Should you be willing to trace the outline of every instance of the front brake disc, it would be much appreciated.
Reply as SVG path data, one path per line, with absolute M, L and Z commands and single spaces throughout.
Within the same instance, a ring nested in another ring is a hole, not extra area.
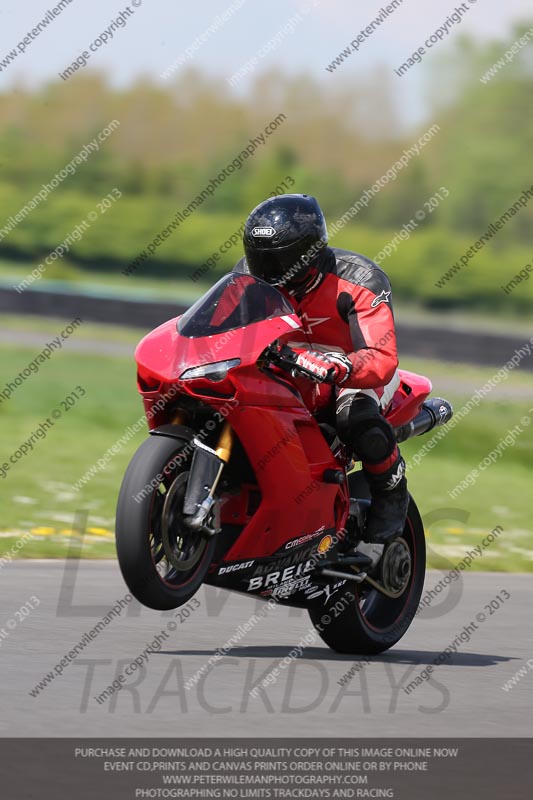
M 166 494 L 162 512 L 162 542 L 167 560 L 177 571 L 182 572 L 190 570 L 200 559 L 205 547 L 205 540 L 199 535 L 187 529 L 183 520 L 182 507 L 189 472 L 183 472 L 178 475 L 169 488 Z

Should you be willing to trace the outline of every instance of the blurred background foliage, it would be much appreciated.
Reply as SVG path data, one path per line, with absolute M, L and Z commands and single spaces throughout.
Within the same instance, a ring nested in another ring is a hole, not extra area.
M 476 257 L 458 279 L 439 289 L 433 284 L 519 196 L 515 187 L 532 187 L 533 118 L 530 109 L 533 86 L 533 64 L 530 45 L 485 85 L 479 78 L 524 31 L 517 29 L 505 40 L 487 45 L 462 38 L 433 62 L 427 119 L 419 130 L 405 130 L 389 72 L 384 69 L 356 83 L 341 79 L 319 81 L 305 75 L 291 77 L 276 71 L 260 74 L 247 95 L 235 96 L 223 80 L 217 81 L 191 69 L 163 87 L 147 79 L 122 89 L 112 88 L 100 74 L 88 73 L 32 91 L 20 86 L 0 94 L 0 228 L 114 118 L 121 126 L 28 217 L 0 241 L 4 273 L 17 264 L 27 272 L 57 246 L 114 186 L 124 194 L 72 247 L 69 255 L 46 270 L 45 278 L 67 278 L 87 274 L 120 273 L 174 217 L 281 111 L 287 121 L 153 254 L 127 282 L 137 277 L 188 279 L 240 225 L 250 210 L 289 176 L 296 181 L 292 190 L 317 195 L 331 223 L 338 218 L 435 122 L 442 131 L 330 243 L 375 256 L 443 184 L 451 194 L 384 263 L 399 299 L 430 307 L 467 306 L 470 310 L 499 309 L 510 314 L 533 312 L 533 280 L 506 296 L 500 288 L 533 258 L 533 200 Z M 242 250 L 238 244 L 205 276 L 208 283 L 238 260 Z
M 485 83 L 480 79 L 529 27 L 525 25 L 489 44 L 457 35 L 425 61 L 418 88 L 429 86 L 415 128 L 409 92 L 388 66 L 366 73 L 352 60 L 352 71 L 325 72 L 321 79 L 277 69 L 255 74 L 248 90 L 230 91 L 221 62 L 219 80 L 199 70 L 183 70 L 163 85 L 150 77 L 118 88 L 112 75 L 83 70 L 67 81 L 58 80 L 30 89 L 23 81 L 0 92 L 0 287 L 8 289 L 21 281 L 76 229 L 116 186 L 123 194 L 30 288 L 46 289 L 45 282 L 68 281 L 77 293 L 189 303 L 242 256 L 240 241 L 202 274 L 202 267 L 239 228 L 252 208 L 291 177 L 291 190 L 317 195 L 331 226 L 435 123 L 441 131 L 330 242 L 375 257 L 444 185 L 450 193 L 382 265 L 392 280 L 398 320 L 437 324 L 442 332 L 459 323 L 466 336 L 473 329 L 520 333 L 527 342 L 533 311 L 533 279 L 524 280 L 508 295 L 501 289 L 533 259 L 533 199 L 451 280 L 439 289 L 434 285 L 533 182 L 531 155 L 533 151 L 533 40 Z M 135 388 L 133 350 L 141 330 L 85 321 L 70 344 L 9 401 L 0 404 L 5 454 L 13 452 L 78 382 L 88 394 L 33 456 L 14 466 L 7 484 L 1 533 L 6 550 L 22 531 L 31 530 L 36 538 L 21 555 L 65 555 L 76 510 L 88 509 L 93 540 L 84 544 L 84 555 L 110 555 L 116 494 L 127 462 L 146 434 L 143 429 L 79 494 L 72 486 L 143 413 Z M 530 489 L 531 436 L 523 435 L 476 484 L 452 503 L 451 520 L 431 526 L 430 565 L 445 569 L 500 521 L 506 533 L 475 568 L 532 571 Z M 531 409 L 532 373 L 520 367 L 497 388 L 417 466 L 409 468 L 409 483 L 423 513 L 450 506 L 449 492 Z M 55 320 L 28 314 L 2 317 L 0 343 L 5 382 L 12 380 L 65 325 L 59 303 Z M 281 112 L 287 119 L 248 160 L 130 276 L 122 274 L 165 226 Z M 422 360 L 402 352 L 401 367 L 430 375 L 437 395 L 446 396 L 459 408 L 496 372 L 495 367 Z M 98 149 L 10 232 L 8 221 L 114 119 L 121 124 Z M 415 439 L 401 447 L 409 460 L 421 444 Z M 467 521 L 457 526 L 453 508 L 466 513 Z

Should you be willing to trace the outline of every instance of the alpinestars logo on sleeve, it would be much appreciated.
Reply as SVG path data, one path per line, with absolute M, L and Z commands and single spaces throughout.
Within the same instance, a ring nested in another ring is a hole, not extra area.
M 380 295 L 376 296 L 374 300 L 372 301 L 371 306 L 373 308 L 377 307 L 381 303 L 390 303 L 390 299 L 391 291 L 387 291 L 383 290 Z

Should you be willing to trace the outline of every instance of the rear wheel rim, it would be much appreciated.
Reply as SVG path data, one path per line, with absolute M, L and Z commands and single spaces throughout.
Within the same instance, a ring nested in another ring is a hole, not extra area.
M 410 599 L 416 582 L 418 561 L 417 548 L 415 533 L 410 519 L 408 517 L 402 537 L 398 540 L 408 549 L 410 558 L 410 573 L 403 589 L 394 599 L 388 598 L 375 589 L 364 583 L 358 585 L 355 591 L 358 604 L 358 612 L 364 625 L 372 632 L 379 635 L 390 633 L 401 621 L 406 609 L 409 605 Z

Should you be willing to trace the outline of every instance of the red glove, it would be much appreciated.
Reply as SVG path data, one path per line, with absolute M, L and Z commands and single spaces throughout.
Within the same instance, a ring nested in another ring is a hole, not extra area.
M 341 353 L 324 353 L 306 350 L 299 353 L 297 357 L 296 363 L 300 366 L 312 372 L 315 376 L 318 382 L 328 381 L 330 383 L 343 384 L 352 372 L 352 365 L 347 356 Z

